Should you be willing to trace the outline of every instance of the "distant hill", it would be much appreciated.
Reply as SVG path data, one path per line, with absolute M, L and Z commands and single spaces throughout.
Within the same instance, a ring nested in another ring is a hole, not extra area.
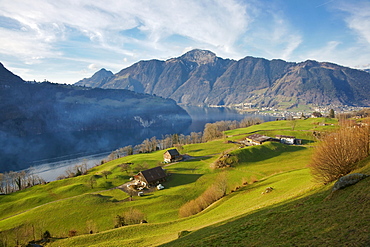
M 213 52 L 202 50 L 192 50 L 181 56 L 163 61 L 158 60 L 142 61 L 122 70 L 104 82 L 90 83 L 91 87 L 126 89 L 142 93 L 154 94 L 160 96 L 173 99 L 178 103 L 189 105 L 232 105 L 245 103 L 260 107 L 265 106 L 270 106 L 290 108 L 302 105 L 339 105 L 370 106 L 370 75 L 366 72 L 326 62 L 320 62 L 308 60 L 300 63 L 288 62 L 281 60 L 267 60 L 262 58 L 246 57 L 238 61 L 217 57 Z
M 71 85 L 54 84 L 49 82 L 37 83 L 27 83 L 7 69 L 0 63 L 0 137 L 1 143 L 8 143 L 0 146 L 0 173 L 3 165 L 12 165 L 16 167 L 28 160 L 37 159 L 37 153 L 43 151 L 43 158 L 55 155 L 61 155 L 66 153 L 66 149 L 75 149 L 75 153 L 91 150 L 105 150 L 108 142 L 105 136 L 94 135 L 99 131 L 115 131 L 111 139 L 118 138 L 117 134 L 126 132 L 134 134 L 144 129 L 165 129 L 170 130 L 175 129 L 179 131 L 183 128 L 187 128 L 192 120 L 185 110 L 178 106 L 174 100 L 168 99 L 146 94 L 141 94 L 127 90 L 120 90 L 79 87 Z M 41 137 L 48 141 L 48 144 L 38 141 Z M 83 138 L 84 133 L 89 133 L 91 137 Z M 65 142 L 64 146 L 60 143 L 61 139 Z
M 105 70 L 107 69 L 102 68 L 102 69 L 96 72 L 93 76 L 89 78 L 85 78 L 74 84 L 78 86 L 95 87 L 99 87 L 100 85 L 104 85 L 113 75 L 114 74 L 110 71 Z

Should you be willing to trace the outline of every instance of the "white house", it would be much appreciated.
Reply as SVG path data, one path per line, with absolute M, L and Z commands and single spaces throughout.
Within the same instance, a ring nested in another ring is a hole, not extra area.
M 281 143 L 285 144 L 294 145 L 292 144 L 297 144 L 297 145 L 301 144 L 301 140 L 300 139 L 296 139 L 294 136 L 280 135 L 276 135 L 276 138 L 280 140 Z

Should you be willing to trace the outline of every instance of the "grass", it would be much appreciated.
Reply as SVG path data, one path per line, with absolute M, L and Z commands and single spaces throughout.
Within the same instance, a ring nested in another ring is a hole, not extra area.
M 129 162 L 136 164 L 148 163 L 150 167 L 157 166 L 162 159 L 163 151 L 124 157 L 93 168 L 87 175 L 33 187 L 23 191 L 0 197 L 0 232 L 26 223 L 34 226 L 38 235 L 47 230 L 56 238 L 49 246 L 128 246 L 134 244 L 140 246 L 157 246 L 163 244 L 167 246 L 223 246 L 276 245 L 290 245 L 304 243 L 315 246 L 314 241 L 317 237 L 320 245 L 331 245 L 327 233 L 341 229 L 341 224 L 334 225 L 335 219 L 339 219 L 344 206 L 339 207 L 332 201 L 341 202 L 352 195 L 339 193 L 330 200 L 326 200 L 329 194 L 330 186 L 320 186 L 314 183 L 306 166 L 309 162 L 312 150 L 310 146 L 290 146 L 272 142 L 259 146 L 240 148 L 234 144 L 225 142 L 234 138 L 241 138 L 251 132 L 268 133 L 292 133 L 299 137 L 319 128 L 330 130 L 334 126 L 319 126 L 317 122 L 326 121 L 336 123 L 327 119 L 298 120 L 293 131 L 289 121 L 270 122 L 247 128 L 227 131 L 227 138 L 201 144 L 185 145 L 181 151 L 193 157 L 189 160 L 164 167 L 170 175 L 165 183 L 165 190 L 150 192 L 142 197 L 134 197 L 133 201 L 128 201 L 128 195 L 118 189 L 106 190 L 128 181 L 129 176 L 118 168 L 119 164 Z M 227 195 L 196 215 L 184 218 L 179 218 L 179 209 L 189 201 L 199 197 L 217 178 L 221 172 L 227 174 Z M 144 213 L 149 223 L 129 226 L 113 229 L 115 216 L 131 209 L 137 209 Z M 239 162 L 232 167 L 219 170 L 210 169 L 211 164 L 225 151 L 237 157 Z M 349 213 L 356 221 L 356 234 L 361 231 L 360 236 L 364 238 L 365 228 L 360 225 L 366 221 L 360 220 L 357 212 L 362 212 L 363 219 L 368 219 L 368 210 L 361 202 L 354 205 L 346 205 L 358 211 Z M 330 206 L 339 215 L 329 221 L 333 225 L 319 230 L 319 222 L 330 214 Z M 92 190 L 88 183 L 89 179 L 92 175 L 101 175 L 102 171 L 112 171 L 106 180 L 102 175 L 97 180 L 97 185 Z M 69 230 L 76 230 L 78 237 L 66 238 Z M 178 232 L 189 231 L 189 234 L 177 240 Z M 274 187 L 273 192 L 266 194 L 260 194 L 268 187 Z M 363 164 L 363 170 L 369 172 L 369 161 Z M 94 225 L 94 234 L 88 234 L 90 225 Z M 364 202 L 368 202 L 368 196 L 361 192 Z M 315 140 L 307 138 L 306 144 L 310 144 Z M 310 230 L 310 223 L 315 227 Z
M 370 203 L 368 179 L 365 179 L 354 186 L 338 191 L 331 195 L 331 185 L 316 188 L 304 196 L 285 200 L 284 202 L 276 204 L 272 206 L 266 206 L 249 214 L 227 221 L 197 230 L 180 239 L 171 242 L 161 246 L 342 246 L 346 245 L 355 246 L 368 246 L 370 243 L 370 237 L 368 227 L 368 223 L 370 219 L 370 210 L 367 205 Z M 370 174 L 370 160 L 368 159 L 365 167 L 358 171 Z M 293 188 L 287 185 L 286 189 Z

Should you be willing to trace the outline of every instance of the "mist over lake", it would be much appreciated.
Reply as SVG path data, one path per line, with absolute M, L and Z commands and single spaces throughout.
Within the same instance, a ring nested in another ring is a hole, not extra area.
M 83 163 L 86 163 L 90 167 L 100 164 L 101 160 L 105 159 L 111 151 L 129 145 L 137 145 L 147 138 L 155 137 L 160 138 L 167 134 L 183 134 L 187 135 L 193 132 L 199 132 L 203 131 L 205 124 L 223 120 L 235 120 L 239 121 L 247 117 L 258 117 L 266 121 L 273 120 L 273 117 L 250 114 L 241 114 L 234 109 L 218 107 L 217 108 L 209 107 L 183 106 L 192 118 L 191 124 L 180 129 L 175 126 L 171 129 L 167 128 L 152 128 L 121 130 L 101 131 L 65 132 L 26 137 L 22 142 L 27 144 L 16 147 L 17 143 L 15 141 L 11 150 L 17 150 L 21 153 L 13 153 L 1 159 L 13 159 L 18 156 L 17 160 L 24 160 L 24 163 L 12 163 L 16 165 L 6 167 L 1 172 L 27 169 L 32 166 L 32 172 L 42 177 L 47 181 L 55 180 L 58 176 L 63 174 L 67 168 Z

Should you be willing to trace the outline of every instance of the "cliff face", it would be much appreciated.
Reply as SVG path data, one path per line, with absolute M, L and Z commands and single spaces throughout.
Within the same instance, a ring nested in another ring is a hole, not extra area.
M 258 106 L 274 106 L 285 105 L 289 107 L 300 104 L 307 104 L 326 105 L 330 104 L 343 105 L 366 106 L 370 105 L 370 97 L 367 93 L 370 89 L 370 74 L 365 72 L 329 63 L 322 63 L 310 60 L 298 63 L 287 62 L 282 60 L 267 60 L 262 58 L 246 57 L 238 61 L 220 58 L 210 51 L 193 50 L 177 58 L 173 58 L 166 61 L 153 60 L 147 61 L 141 61 L 123 70 L 111 77 L 104 83 L 97 83 L 91 86 L 106 88 L 121 88 L 143 93 L 153 94 L 173 99 L 178 103 L 190 105 L 228 105 L 244 103 L 248 103 Z

